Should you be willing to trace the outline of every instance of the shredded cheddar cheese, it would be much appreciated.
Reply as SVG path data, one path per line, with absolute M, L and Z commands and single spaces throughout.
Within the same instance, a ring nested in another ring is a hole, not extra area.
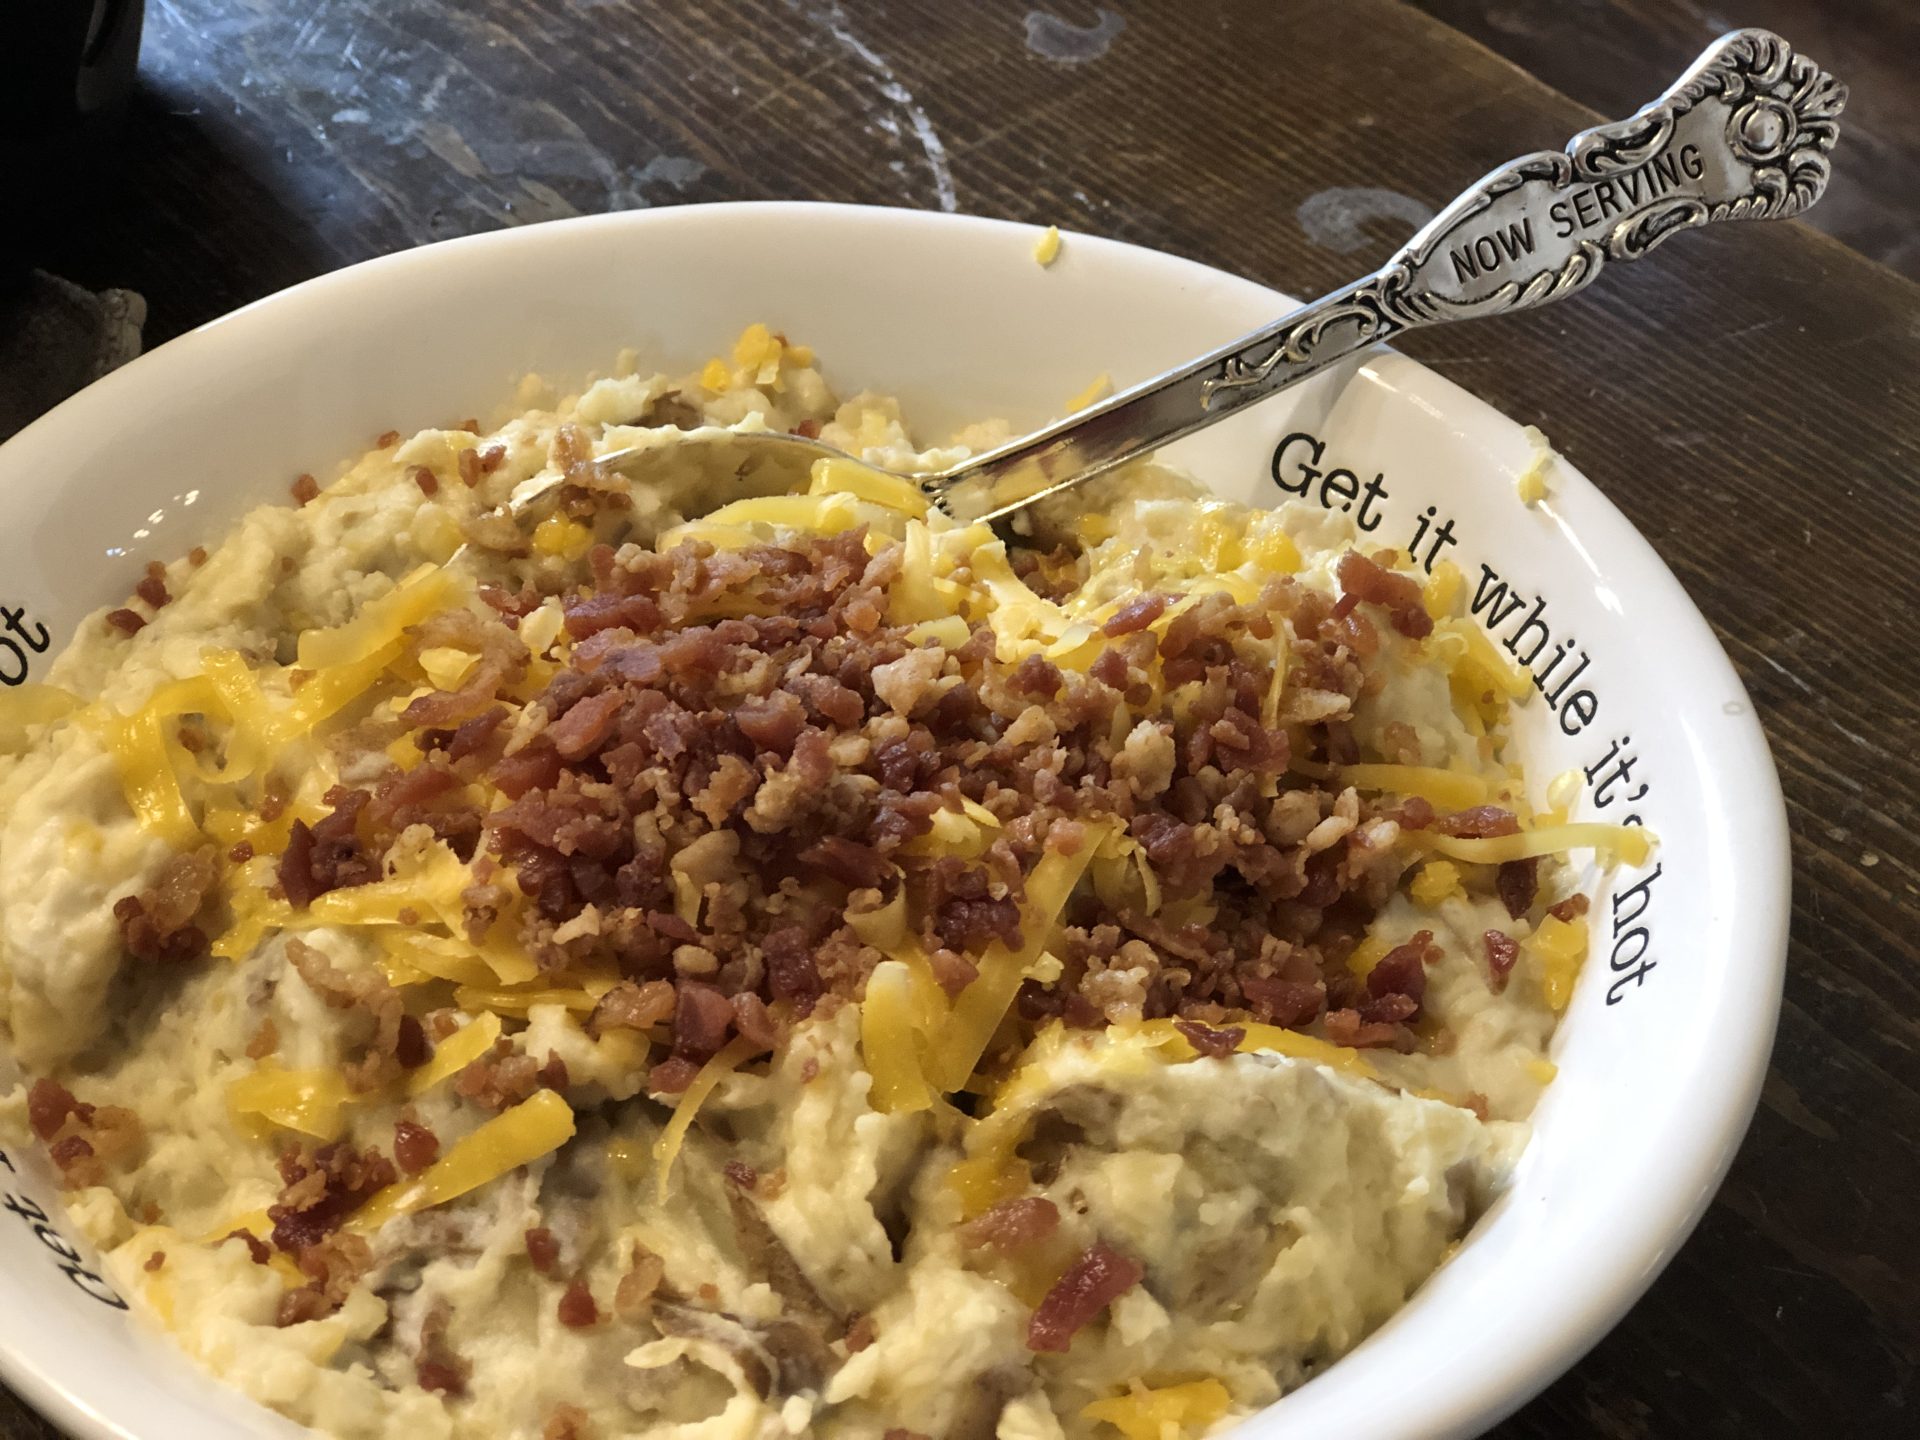
M 237 1116 L 259 1116 L 276 1125 L 328 1142 L 339 1138 L 343 1128 L 343 1110 L 353 1097 L 344 1076 L 335 1069 L 290 1070 L 264 1063 L 252 1073 L 230 1083 L 227 1103 Z
M 737 1036 L 704 1064 L 677 1101 L 673 1114 L 654 1147 L 653 1157 L 657 1167 L 656 1188 L 658 1201 L 664 1205 L 668 1198 L 671 1172 L 696 1114 L 723 1078 L 753 1055 L 754 1044 L 744 1037 Z
M 1062 910 L 1092 859 L 1100 837 L 1091 835 L 1072 857 L 1054 851 L 1043 855 L 1026 880 L 1027 913 L 1022 916 L 1023 948 L 1015 953 L 996 940 L 980 958 L 978 977 L 955 997 L 951 1020 L 936 1039 L 931 1057 L 934 1081 L 944 1094 L 965 1088 L 1000 1023 L 1010 1009 L 1028 969 L 1040 957 Z
M 9 689 L 0 689 L 0 753 L 17 748 L 25 743 L 30 728 L 52 723 L 81 709 L 83 704 L 79 697 L 57 687 L 36 682 L 26 682 Z
M 1442 901 L 1463 894 L 1463 889 L 1458 868 L 1445 860 L 1431 860 L 1421 867 L 1409 886 L 1409 895 L 1418 903 L 1429 907 L 1437 905 Z
M 1535 932 L 1522 943 L 1523 951 L 1535 958 L 1539 966 L 1542 991 L 1547 1004 L 1557 1014 L 1563 1012 L 1571 999 L 1573 988 L 1585 958 L 1588 945 L 1588 925 L 1583 921 L 1567 922 L 1549 914 Z
M 1080 1412 L 1083 1418 L 1112 1425 L 1129 1440 L 1174 1440 L 1202 1434 L 1231 1408 L 1231 1395 L 1218 1379 L 1208 1378 L 1154 1389 L 1137 1382 L 1124 1394 L 1085 1405 Z
M 809 496 L 845 495 L 885 507 L 916 519 L 924 518 L 930 509 L 930 500 L 919 487 L 905 478 L 847 460 L 829 457 L 816 461 L 811 470 Z
M 1043 268 L 1050 267 L 1059 256 L 1062 246 L 1062 238 L 1057 226 L 1049 225 L 1035 242 L 1033 248 L 1033 256 L 1037 264 Z
M 555 1091 L 543 1089 L 519 1104 L 489 1120 L 455 1143 L 440 1159 L 416 1177 L 390 1185 L 373 1196 L 349 1221 L 354 1229 L 371 1233 L 391 1219 L 449 1202 L 559 1148 L 575 1134 L 574 1113 L 564 1098 Z
M 1633 867 L 1643 864 L 1651 853 L 1653 838 L 1643 827 L 1576 822 L 1489 838 L 1460 838 L 1427 831 L 1404 832 L 1411 843 L 1453 859 L 1475 864 L 1495 864 L 1585 848 L 1595 849 Z
M 451 1035 L 438 1042 L 430 1059 L 409 1077 L 407 1087 L 409 1095 L 419 1096 L 448 1080 L 492 1049 L 502 1033 L 502 1023 L 498 1015 L 491 1012 L 483 1012 Z
M 1239 1053 L 1269 1052 L 1326 1066 L 1335 1070 L 1370 1079 L 1379 1079 L 1378 1074 L 1359 1051 L 1295 1031 L 1267 1024 L 1235 1021 L 1234 1027 L 1245 1031 L 1238 1048 Z M 1197 1058 L 1199 1053 L 1179 1031 L 1171 1019 L 1142 1022 L 1136 1031 L 1165 1054 L 1184 1060 Z
M 934 1102 L 919 1052 L 920 1035 L 916 1025 L 915 979 L 905 962 L 889 959 L 877 966 L 869 976 L 861 1013 L 862 1048 L 872 1080 L 870 1103 L 883 1114 L 925 1110 Z
M 306 632 L 298 639 L 297 664 L 310 672 L 363 660 L 400 639 L 404 632 L 439 611 L 450 608 L 462 598 L 461 584 L 449 571 L 428 565 L 412 572 L 386 595 L 365 605 L 351 621 L 332 629 Z
M 1425 798 L 1437 807 L 1446 810 L 1468 809 L 1485 803 L 1489 799 L 1487 783 L 1477 776 L 1459 771 L 1422 766 L 1379 763 L 1344 765 L 1335 773 L 1341 782 L 1362 790 L 1386 791 Z

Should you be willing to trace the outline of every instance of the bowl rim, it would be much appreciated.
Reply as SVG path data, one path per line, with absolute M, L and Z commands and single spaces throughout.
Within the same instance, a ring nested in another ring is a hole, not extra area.
M 1383 1434 L 1444 1436 L 1472 1434 L 1515 1411 L 1578 1361 L 1645 1292 L 1704 1215 L 1747 1130 L 1761 1094 L 1782 1002 L 1791 906 L 1789 829 L 1778 777 L 1757 713 L 1748 698 L 1734 742 L 1747 753 L 1726 767 L 1740 777 L 1760 818 L 1742 849 L 1760 871 L 1753 887 L 1773 902 L 1742 918 L 1760 943 L 1745 963 L 1752 990 L 1741 1031 L 1716 1037 L 1721 1063 L 1711 1089 L 1686 1096 L 1694 1110 L 1693 1148 L 1653 1176 L 1648 1190 L 1657 1200 L 1620 1226 L 1611 1265 L 1595 1268 L 1564 1324 L 1540 1328 L 1498 1362 L 1485 1365 L 1445 1413 L 1395 1417 Z M 997 242 L 1038 233 L 1039 227 L 1018 221 L 905 208 L 804 201 L 733 201 L 574 217 L 448 239 L 387 254 L 320 275 L 248 303 L 168 341 L 86 387 L 0 445 L 0 484 L 10 457 L 148 387 L 221 347 L 256 345 L 283 312 L 319 297 L 387 287 L 458 252 L 525 250 L 533 256 L 558 232 L 649 230 L 654 227 L 776 222 L 874 227 L 868 233 L 971 229 Z M 1713 677 L 1722 690 L 1746 698 L 1745 690 L 1711 627 L 1657 552 L 1601 489 L 1562 457 L 1557 470 L 1596 501 L 1608 551 L 1645 573 L 1640 580 L 1686 645 L 1721 672 Z M 85 1393 L 12 1344 L 0 1343 L 0 1377 L 44 1415 L 85 1440 L 135 1440 L 134 1433 L 92 1408 Z M 1180 266 L 1193 281 L 1228 285 L 1285 307 L 1292 300 L 1262 284 L 1191 259 L 1120 240 L 1063 230 L 1072 247 L 1131 252 L 1136 262 Z M 1517 431 L 1519 424 L 1437 372 L 1382 347 L 1368 358 L 1390 354 L 1451 405 L 1485 413 Z

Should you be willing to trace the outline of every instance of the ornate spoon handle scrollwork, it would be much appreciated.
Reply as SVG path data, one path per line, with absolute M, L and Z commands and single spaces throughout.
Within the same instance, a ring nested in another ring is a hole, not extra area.
M 1004 514 L 1197 430 L 1357 352 L 1415 327 L 1545 305 L 1586 286 L 1610 260 L 1635 260 L 1676 232 L 1717 221 L 1786 218 L 1803 212 L 1824 193 L 1846 87 L 1770 32 L 1742 29 L 1718 39 L 1663 96 L 1627 120 L 1582 131 L 1561 151 L 1530 154 L 1489 173 L 1437 215 L 1379 270 L 1190 365 L 1164 374 L 933 480 L 937 491 L 960 513 Z

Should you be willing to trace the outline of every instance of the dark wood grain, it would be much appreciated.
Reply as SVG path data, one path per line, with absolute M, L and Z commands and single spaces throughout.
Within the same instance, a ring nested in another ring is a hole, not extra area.
M 1425 212 L 1496 161 L 1562 141 L 1594 115 L 1431 18 L 1384 0 L 1167 5 L 1106 0 L 1125 25 L 1102 44 L 1031 20 L 1028 3 L 663 0 L 642 7 L 552 0 L 336 0 L 280 9 L 218 0 L 154 0 L 142 89 L 112 203 L 45 232 L 38 260 L 70 278 L 142 290 L 158 339 L 314 272 L 422 241 L 550 216 L 694 200 L 785 196 L 934 206 L 948 183 L 959 208 L 1098 231 L 1192 256 L 1306 294 L 1377 263 Z M 1579 1366 L 1497 1432 L 1506 1438 L 1910 1435 L 1920 1403 L 1920 1266 L 1911 1232 L 1920 1181 L 1920 870 L 1914 617 L 1920 442 L 1920 289 L 1804 227 L 1754 225 L 1689 236 L 1551 312 L 1416 337 L 1409 350 L 1523 422 L 1537 424 L 1643 528 L 1715 624 L 1769 727 L 1796 835 L 1791 968 L 1775 1062 L 1751 1137 L 1700 1230 L 1628 1319 Z M 1098 17 L 1085 0 L 1048 0 L 1059 21 L 1090 28 Z M 0 1407 L 0 1436 L 41 1433 Z M 1845 139 L 1842 170 L 1877 153 Z
M 1496 0 L 1412 0 L 1417 6 L 1483 43 L 1538 78 L 1612 118 L 1631 113 L 1714 37 L 1737 24 L 1775 29 L 1848 83 L 1851 93 L 1846 120 L 1847 141 L 1827 196 L 1807 222 L 1911 278 L 1920 278 L 1920 86 L 1913 83 L 1915 57 L 1920 56 L 1920 5 L 1910 0 L 1751 0 L 1724 6 L 1685 0 L 1587 0 L 1583 3 L 1531 3 Z

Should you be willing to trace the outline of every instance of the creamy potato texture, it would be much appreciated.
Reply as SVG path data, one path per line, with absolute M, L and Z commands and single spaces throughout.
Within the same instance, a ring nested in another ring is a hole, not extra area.
M 302 505 L 270 504 L 162 578 L 167 603 L 84 625 L 0 760 L 0 1011 L 23 1076 L 0 1108 L 9 1130 L 47 1143 L 116 1282 L 201 1363 L 272 1408 L 338 1437 L 1129 1436 L 1199 1435 L 1267 1404 L 1351 1350 L 1431 1275 L 1507 1178 L 1551 1067 L 1545 1051 L 1583 955 L 1585 919 L 1559 854 L 1636 843 L 1529 805 L 1502 726 L 1528 687 L 1460 613 L 1456 577 L 1412 577 L 1375 556 L 1356 607 L 1353 537 L 1320 512 L 1244 513 L 1141 469 L 1004 540 L 928 513 L 910 491 L 827 466 L 805 498 L 734 501 L 703 473 L 628 494 L 592 457 L 710 426 L 804 430 L 889 467 L 932 468 L 1000 437 L 986 426 L 923 449 L 885 398 L 834 399 L 805 350 L 759 328 L 692 377 L 620 372 L 568 397 L 527 386 L 511 419 L 381 444 Z M 831 594 L 812 631 L 780 630 L 724 564 L 782 547 Z M 893 810 L 879 779 L 928 733 L 1019 782 L 913 781 Z M 731 739 L 655 809 L 591 811 L 655 786 L 694 737 L 650 686 Z M 689 700 L 684 633 L 753 621 L 764 647 L 703 671 L 707 711 Z M 837 836 L 793 818 L 824 788 L 883 817 Z M 558 469 L 570 479 L 559 505 L 515 523 L 502 511 L 516 487 Z M 804 643 L 826 685 L 774 706 Z M 777 879 L 754 847 L 786 834 L 802 860 Z M 1068 775 L 1098 806 L 1040 813 Z M 1257 861 L 1291 899 L 1276 911 L 1247 879 Z

